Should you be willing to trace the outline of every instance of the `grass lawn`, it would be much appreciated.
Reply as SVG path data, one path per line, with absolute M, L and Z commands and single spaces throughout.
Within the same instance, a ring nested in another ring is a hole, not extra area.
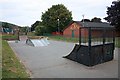
M 61 36 L 49 36 L 49 39 L 61 41 L 72 42 L 78 42 L 80 40 L 77 38 L 68 38 Z
M 68 38 L 61 36 L 49 36 L 49 39 L 61 41 L 74 42 L 79 42 L 79 39 L 77 38 Z M 115 46 L 119 48 L 120 48 L 120 37 L 116 37 L 115 40 Z
M 28 78 L 29 76 L 29 74 L 27 73 L 23 64 L 19 62 L 19 60 L 14 53 L 7 42 L 8 41 L 3 40 L 2 43 L 2 78 Z
M 5 34 L 7 35 L 2 35 L 2 39 L 5 40 L 16 40 L 17 39 L 17 35 L 9 35 Z

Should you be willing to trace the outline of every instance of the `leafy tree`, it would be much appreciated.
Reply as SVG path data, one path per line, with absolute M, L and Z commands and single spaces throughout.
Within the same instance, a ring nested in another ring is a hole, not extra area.
M 31 25 L 31 31 L 34 31 L 35 30 L 35 26 L 36 28 L 41 22 L 40 21 L 36 21 L 35 23 Z
M 29 26 L 23 26 L 25 27 L 20 27 L 20 31 L 21 33 L 25 33 L 26 36 L 27 34 L 30 30 Z
M 82 19 L 81 22 L 84 22 L 82 21 L 87 22 L 92 22 L 88 19 Z
M 113 1 L 111 6 L 109 7 L 107 7 L 107 14 L 108 16 L 103 19 L 107 20 L 109 23 L 110 21 L 110 24 L 116 27 L 116 30 L 120 31 L 120 1 Z
M 57 4 L 59 5 L 54 5 L 50 8 L 44 13 L 42 13 L 42 15 L 41 19 L 44 26 L 46 26 L 46 31 L 49 33 L 57 31 L 62 31 L 72 20 L 72 13 L 62 4 Z
M 14 24 L 6 22 L 0 22 L 2 23 L 2 27 L 5 28 L 12 28 L 16 26 L 17 27 L 21 27 Z
M 4 22 L 2 22 L 2 27 L 5 28 L 12 28 L 13 26 L 17 26 L 15 25 L 10 23 Z
M 102 18 L 93 17 L 95 18 L 91 19 L 91 22 L 102 22 L 101 19 Z
M 39 35 L 37 36 L 42 35 L 43 35 L 43 34 L 45 30 L 44 26 L 40 25 L 39 24 L 36 28 L 35 26 L 35 35 Z
M 9 24 L 5 22 L 2 22 L 2 27 L 5 28 L 9 28 Z
M 24 32 L 22 33 L 26 32 L 26 27 L 20 27 L 20 32 Z

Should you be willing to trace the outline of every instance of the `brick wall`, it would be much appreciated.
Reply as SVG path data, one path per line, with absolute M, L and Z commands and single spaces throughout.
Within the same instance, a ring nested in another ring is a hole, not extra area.
M 73 23 L 67 27 L 63 32 L 63 36 L 68 37 L 72 37 L 72 30 L 74 30 L 74 37 L 79 37 L 79 31 L 80 25 L 76 24 L 77 23 Z M 103 36 L 102 32 L 103 34 L 103 31 L 97 29 L 93 29 L 95 30 L 92 30 L 91 35 L 92 33 L 92 37 L 102 37 Z M 81 36 L 84 37 L 88 37 L 88 29 L 86 28 L 82 28 L 81 31 Z M 106 31 L 106 35 L 111 36 L 112 34 L 111 30 L 110 32 L 109 30 L 107 33 Z M 116 32 L 115 36 L 116 34 L 116 36 L 120 36 L 120 32 Z
M 72 31 L 74 31 L 74 37 L 79 37 L 79 28 L 80 26 L 78 24 L 74 23 L 72 24 L 63 31 L 63 36 L 68 37 L 72 37 Z

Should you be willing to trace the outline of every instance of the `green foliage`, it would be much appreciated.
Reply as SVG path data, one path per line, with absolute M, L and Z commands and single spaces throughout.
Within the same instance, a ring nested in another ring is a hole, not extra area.
M 42 17 L 41 18 L 42 22 L 46 29 L 46 32 L 50 33 L 53 32 L 58 31 L 58 25 L 59 27 L 59 31 L 62 31 L 72 20 L 72 13 L 62 4 L 57 4 L 59 5 L 54 5 L 50 8 L 44 13 L 42 13 Z
M 35 36 L 35 32 L 29 32 L 28 31 L 27 36 Z
M 43 34 L 45 30 L 44 26 L 38 25 L 35 29 L 35 35 L 40 36 L 38 35 L 43 35 Z
M 26 72 L 25 68 L 19 61 L 10 47 L 7 42 L 8 41 L 4 41 L 3 39 L 2 44 L 2 54 L 3 52 L 2 57 L 2 78 L 28 78 L 29 76 Z
M 90 20 L 91 19 L 82 19 L 81 22 L 83 22 L 83 21 L 84 20 L 84 22 L 103 22 L 101 20 L 101 18 L 93 17 L 95 18 L 93 18 Z
M 20 27 L 20 31 L 21 33 L 25 33 L 27 35 L 28 32 L 30 32 L 30 27 L 28 26 L 23 26 L 25 27 Z
M 5 28 L 9 28 L 10 24 L 9 24 L 6 22 L 2 22 L 2 27 Z
M 26 32 L 27 31 L 27 27 L 21 27 L 20 30 L 20 32 Z
M 91 19 L 82 19 L 81 22 L 83 22 L 83 21 L 84 20 L 84 22 L 92 22 L 89 20 Z
M 107 7 L 107 14 L 108 16 L 104 18 L 106 20 L 111 23 L 111 25 L 115 26 L 116 28 L 116 30 L 120 31 L 120 1 L 113 1 L 111 6 L 109 7 Z
M 36 21 L 35 23 L 31 25 L 31 31 L 34 31 L 36 27 L 40 24 L 42 24 L 41 21 Z
M 11 28 L 17 26 L 17 25 L 6 22 L 1 22 L 0 23 L 2 23 L 2 27 L 5 28 Z
M 95 18 L 91 19 L 91 22 L 102 22 L 101 19 L 102 18 L 93 17 Z

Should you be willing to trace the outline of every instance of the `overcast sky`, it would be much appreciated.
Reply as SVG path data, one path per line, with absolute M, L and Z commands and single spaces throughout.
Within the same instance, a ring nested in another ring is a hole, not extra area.
M 0 21 L 3 21 L 12 23 L 16 24 L 20 26 L 32 26 L 30 25 L 34 23 L 34 22 L 38 20 L 40 21 L 41 19 L 42 12 L 44 12 L 53 5 L 60 4 L 64 4 L 70 12 L 71 10 L 72 12 L 73 21 L 74 20 L 80 21 L 82 19 L 82 15 L 84 14 L 86 19 L 87 18 L 90 19 L 94 17 L 98 17 L 102 19 L 107 16 L 106 13 L 107 9 L 106 7 L 111 5 L 113 0 L 0 0 Z M 104 21 L 103 19 L 102 21 Z

